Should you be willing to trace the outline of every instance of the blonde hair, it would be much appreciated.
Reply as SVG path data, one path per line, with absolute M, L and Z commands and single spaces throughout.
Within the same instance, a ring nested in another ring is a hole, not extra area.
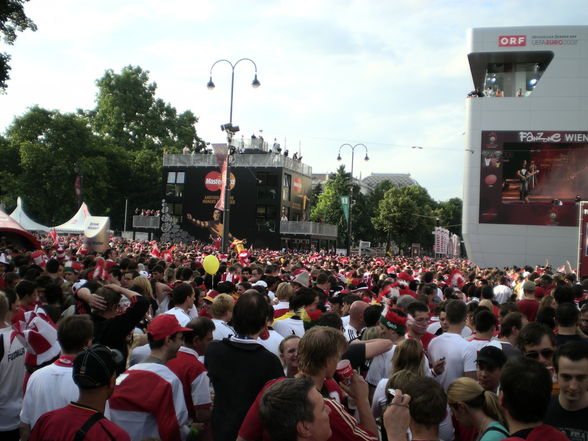
M 493 310 L 493 305 L 491 300 L 489 299 L 484 299 L 479 302 L 479 306 L 483 306 L 488 308 L 492 313 Z
M 392 372 L 396 372 L 402 370 L 407 370 L 419 376 L 424 376 L 423 364 L 422 360 L 423 354 L 423 347 L 419 340 L 412 339 L 407 339 L 396 346 L 392 359 Z
M 554 300 L 553 296 L 549 295 L 542 297 L 540 304 L 540 308 L 547 307 L 554 307 L 555 300 Z
M 408 370 L 400 370 L 393 373 L 390 377 L 386 385 L 386 389 L 392 388 L 393 389 L 399 389 L 405 391 L 408 385 L 411 381 L 418 380 L 419 376 L 412 372 Z
M 132 281 L 132 285 L 134 285 L 139 286 L 142 290 L 144 295 L 153 299 L 154 297 L 152 287 L 150 282 L 146 277 L 142 276 L 137 276 L 139 277 L 135 277 Z
M 223 317 L 227 312 L 232 312 L 235 304 L 233 297 L 227 294 L 220 294 L 215 297 L 210 307 L 210 312 L 212 316 L 216 319 Z
M 290 297 L 292 296 L 294 291 L 293 288 L 290 283 L 286 282 L 281 282 L 278 286 L 276 290 L 276 297 L 281 301 L 289 301 Z
M 311 376 L 319 373 L 326 365 L 329 360 L 336 358 L 338 362 L 341 356 L 347 348 L 347 341 L 340 331 L 330 327 L 320 326 L 314 326 L 304 334 L 299 343 L 298 349 L 299 363 L 299 371 Z
M 495 394 L 482 388 L 479 383 L 472 379 L 467 377 L 463 377 L 457 379 L 451 383 L 447 392 L 448 398 L 448 402 L 451 406 L 462 402 L 469 407 L 482 410 L 485 415 L 504 425 L 505 421 L 504 417 L 498 403 L 498 399 Z
M 363 341 L 371 340 L 374 339 L 381 338 L 382 332 L 381 328 L 378 326 L 372 326 L 367 328 L 366 328 L 362 334 L 361 339 Z

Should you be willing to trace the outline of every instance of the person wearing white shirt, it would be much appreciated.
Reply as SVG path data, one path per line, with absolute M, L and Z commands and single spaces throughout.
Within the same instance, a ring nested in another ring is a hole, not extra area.
M 344 325 L 344 334 L 347 341 L 349 342 L 357 338 L 361 333 L 365 327 L 364 312 L 369 305 L 365 302 L 361 300 L 356 300 L 358 301 L 353 302 L 351 306 L 349 311 L 349 315 L 350 319 L 348 324 Z
M 507 285 L 508 281 L 507 281 L 506 277 L 501 277 L 500 283 L 493 288 L 494 298 L 499 304 L 503 304 L 508 302 L 513 293 L 511 288 Z
M 22 388 L 25 371 L 25 348 L 19 338 L 11 338 L 12 330 L 8 316 L 9 308 L 9 299 L 4 293 L 0 292 L 0 439 L 18 439 L 19 417 L 19 413 L 21 409 L 23 396 Z
M 497 326 L 497 320 L 493 313 L 485 309 L 481 309 L 474 315 L 475 334 L 466 340 L 475 346 L 477 353 L 485 346 L 493 346 L 499 349 L 502 347 L 500 341 L 493 339 Z
M 171 299 L 173 303 L 174 307 L 165 312 L 164 314 L 174 315 L 182 327 L 185 327 L 193 317 L 191 317 L 192 309 L 196 299 L 196 294 L 192 286 L 186 283 L 182 283 L 173 289 Z
M 78 399 L 78 388 L 74 382 L 72 374 L 73 363 L 75 356 L 85 348 L 91 345 L 93 336 L 93 324 L 88 315 L 73 315 L 67 317 L 60 322 L 57 333 L 59 343 L 62 349 L 61 356 L 53 363 L 34 372 L 28 380 L 20 414 L 20 432 L 21 440 L 27 441 L 31 431 L 40 416 L 47 412 L 61 408 Z
M 431 341 L 428 348 L 428 353 L 431 360 L 445 359 L 445 370 L 435 379 L 447 390 L 452 381 L 456 379 L 464 376 L 476 379 L 476 364 L 475 362 L 477 353 L 475 346 L 465 340 L 461 335 L 462 331 L 465 326 L 466 316 L 466 305 L 462 301 L 453 299 L 448 301 L 445 307 L 445 311 L 447 316 L 448 328 L 446 332 Z
M 212 320 L 215 325 L 215 328 L 213 332 L 213 340 L 222 340 L 235 334 L 234 331 L 228 324 L 232 317 L 234 305 L 234 301 L 231 295 L 225 294 L 219 294 L 214 299 L 210 307 L 209 311 L 212 316 Z

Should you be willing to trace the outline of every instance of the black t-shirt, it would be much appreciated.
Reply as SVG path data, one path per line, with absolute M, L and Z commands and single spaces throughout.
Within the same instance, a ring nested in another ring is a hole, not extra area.
M 556 334 L 555 337 L 556 341 L 556 345 L 559 347 L 566 343 L 579 341 L 588 344 L 588 340 L 584 338 L 577 334 L 571 335 L 566 335 Z
M 361 371 L 364 367 L 366 361 L 365 352 L 365 343 L 355 343 L 349 345 L 347 349 L 340 359 L 345 360 L 349 360 L 352 368 Z
M 588 441 L 588 407 L 575 411 L 569 411 L 564 409 L 559 402 L 559 395 L 554 395 L 551 399 L 550 404 L 544 419 L 544 423 L 552 426 L 564 433 L 568 437 L 570 441 Z

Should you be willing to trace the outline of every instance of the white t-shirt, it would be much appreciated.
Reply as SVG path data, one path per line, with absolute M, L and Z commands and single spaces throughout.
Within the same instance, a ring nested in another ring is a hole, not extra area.
M 18 429 L 20 420 L 19 415 L 22 405 L 22 388 L 25 371 L 24 363 L 25 359 L 25 349 L 20 340 L 16 337 L 10 343 L 10 335 L 13 329 L 10 326 L 0 329 L 0 432 L 6 432 Z
M 346 316 L 341 317 L 342 323 L 344 327 L 348 325 L 349 325 L 350 319 L 350 315 L 346 315 Z
M 132 349 L 129 362 L 129 367 L 141 362 L 148 356 L 150 355 L 151 350 L 148 343 L 140 346 L 138 346 Z
M 358 338 L 358 332 L 354 327 L 349 324 L 348 324 L 344 326 L 344 335 L 347 341 L 348 342 L 349 342 Z
M 432 340 L 429 344 L 428 351 L 429 357 L 433 362 L 445 357 L 445 368 L 443 373 L 436 377 L 436 380 L 447 390 L 452 381 L 458 378 L 463 377 L 465 372 L 472 372 L 476 371 L 476 366 L 475 362 L 477 355 L 476 347 L 459 335 L 451 333 L 445 333 Z
M 269 351 L 276 355 L 279 359 L 280 355 L 279 346 L 282 341 L 285 338 L 277 332 L 273 330 L 269 330 L 269 336 L 266 340 L 262 340 L 262 339 L 258 337 L 257 342 L 263 346 Z
M 24 423 L 29 425 L 32 429 L 40 416 L 44 413 L 64 407 L 72 401 L 76 401 L 79 395 L 79 391 L 73 380 L 72 373 L 73 361 L 73 357 L 64 357 L 62 356 L 54 363 L 35 371 L 28 380 L 26 391 L 24 396 L 22 409 L 20 415 L 20 420 Z
M 274 330 L 284 337 L 284 338 L 290 335 L 296 335 L 302 338 L 304 334 L 304 325 L 301 319 L 288 318 L 286 319 L 278 319 L 274 321 L 273 326 Z
M 503 304 L 507 302 L 512 294 L 512 289 L 505 285 L 498 285 L 493 288 L 494 297 L 496 301 L 500 304 Z
M 480 339 L 473 337 L 466 340 L 476 347 L 476 352 L 479 352 L 483 347 L 488 346 L 493 346 L 499 348 L 497 349 L 502 349 L 500 342 L 494 340 Z
M 182 309 L 178 307 L 175 307 L 165 312 L 164 314 L 174 315 L 177 319 L 180 325 L 180 326 L 184 327 L 190 322 L 191 318 L 189 314 L 188 314 Z
M 228 324 L 222 320 L 213 318 L 212 320 L 215 326 L 213 333 L 213 340 L 221 340 L 227 338 L 231 335 L 235 335 L 235 331 Z
M 437 332 L 441 327 L 441 325 L 439 321 L 433 321 L 427 328 L 427 333 L 436 334 Z M 463 330 L 462 328 L 461 336 L 466 339 L 472 335 L 472 332 L 470 328 L 466 326 L 464 326 Z

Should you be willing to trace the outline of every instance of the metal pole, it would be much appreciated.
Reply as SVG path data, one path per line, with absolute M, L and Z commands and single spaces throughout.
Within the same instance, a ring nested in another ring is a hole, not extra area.
M 224 212 L 223 213 L 223 228 L 222 243 L 221 248 L 223 253 L 227 253 L 229 244 L 230 209 L 230 151 L 232 143 L 232 138 L 233 134 L 229 131 L 227 134 L 228 145 L 227 164 L 225 178 Z
M 353 179 L 354 159 L 354 155 L 355 145 L 352 149 L 351 173 L 351 177 L 349 195 L 349 205 L 348 228 L 347 251 L 347 256 L 351 256 L 351 247 L 352 243 L 351 243 L 352 211 L 352 207 L 353 203 L 352 201 Z
M 234 134 L 231 130 L 227 130 L 228 151 L 226 172 L 225 177 L 225 190 L 224 201 L 223 224 L 223 232 L 222 236 L 221 249 L 224 254 L 228 252 L 229 243 L 230 211 L 230 161 L 232 142 Z M 259 87 L 260 84 L 257 78 L 257 67 L 254 61 L 248 58 L 241 58 L 233 64 L 229 60 L 223 59 L 218 60 L 211 66 L 209 88 L 214 88 L 214 84 L 212 82 L 212 71 L 215 65 L 220 62 L 225 62 L 229 64 L 232 70 L 231 75 L 230 113 L 229 125 L 232 127 L 233 102 L 234 90 L 234 74 L 236 66 L 242 61 L 248 61 L 252 63 L 255 69 L 255 76 L 252 85 L 254 87 Z
M 124 222 L 124 226 L 123 231 L 126 232 L 127 228 L 127 218 L 128 202 L 128 198 L 126 198 L 125 201 L 125 207 Z
M 221 249 L 223 253 L 228 253 L 229 241 L 230 215 L 230 157 L 233 134 L 231 130 L 227 130 L 227 162 L 225 178 L 224 210 L 223 213 L 223 231 Z M 231 65 L 232 70 L 231 79 L 230 110 L 230 116 L 229 123 L 232 127 L 233 100 L 234 92 L 234 70 L 236 65 Z

